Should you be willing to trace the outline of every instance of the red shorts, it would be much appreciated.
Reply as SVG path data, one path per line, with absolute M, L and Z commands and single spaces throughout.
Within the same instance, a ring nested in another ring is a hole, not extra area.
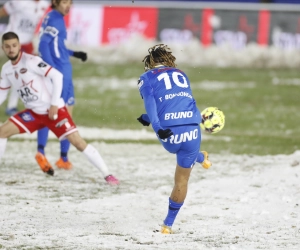
M 59 140 L 63 140 L 68 135 L 78 130 L 75 125 L 66 108 L 67 107 L 62 108 L 58 109 L 58 118 L 55 120 L 50 120 L 47 114 L 42 115 L 34 113 L 32 110 L 28 109 L 20 112 L 9 118 L 9 120 L 15 124 L 19 129 L 21 133 L 31 133 L 42 128 L 47 127 L 57 136 Z
M 30 43 L 26 44 L 22 44 L 21 47 L 21 51 L 22 51 L 29 54 L 33 54 L 34 52 L 34 50 L 33 43 Z

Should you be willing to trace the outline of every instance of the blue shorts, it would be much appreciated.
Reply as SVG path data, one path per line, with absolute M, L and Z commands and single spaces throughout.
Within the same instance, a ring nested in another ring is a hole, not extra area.
M 71 106 L 73 106 L 75 104 L 74 87 L 73 83 L 72 78 L 66 78 L 64 75 L 63 80 L 63 87 L 61 96 L 66 104 L 66 105 Z
M 172 130 L 173 134 L 172 136 L 168 138 L 163 140 L 159 139 L 161 143 L 166 150 L 171 153 L 176 154 L 177 160 L 178 165 L 184 168 L 191 168 L 195 164 L 197 157 L 199 153 L 201 141 L 201 131 L 199 125 L 183 125 L 185 126 L 168 127 Z

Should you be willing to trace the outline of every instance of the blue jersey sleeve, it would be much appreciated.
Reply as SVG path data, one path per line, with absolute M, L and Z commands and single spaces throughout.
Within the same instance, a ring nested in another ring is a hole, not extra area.
M 150 123 L 151 123 L 151 122 L 148 115 L 146 114 L 142 114 L 142 119 L 147 122 Z
M 42 34 L 40 38 L 40 41 L 45 41 L 49 43 L 57 36 L 58 36 L 59 32 L 60 23 L 58 21 L 54 20 L 50 20 L 46 25 L 43 25 L 46 27 L 43 27 Z
M 72 56 L 73 56 L 74 52 L 73 50 L 68 49 L 69 55 Z
M 49 16 L 48 19 L 46 16 L 46 21 L 43 28 L 38 47 L 38 50 L 41 58 L 50 65 L 54 67 L 56 66 L 54 62 L 53 57 L 49 48 L 51 43 L 52 43 L 54 38 L 58 36 L 60 30 L 56 27 L 59 27 L 59 22 L 54 19 L 49 20 Z
M 54 61 L 53 61 L 50 50 L 49 49 L 49 43 L 47 41 L 43 40 L 44 41 L 40 41 L 38 49 L 40 54 L 40 56 L 45 62 L 54 67 L 55 67 Z
M 149 119 L 149 121 L 152 125 L 154 131 L 157 133 L 159 129 L 162 129 L 158 116 L 157 112 L 157 108 L 155 100 L 153 94 L 153 90 L 152 88 L 145 79 L 141 78 L 140 87 L 140 93 L 143 99 L 145 108 Z
M 70 56 L 73 56 L 73 51 L 66 48 L 65 42 L 67 38 L 67 31 L 64 18 L 62 14 L 56 10 L 51 10 L 43 20 L 41 30 L 39 49 L 40 56 L 48 63 L 57 69 L 65 75 L 68 74 L 70 77 L 72 73 L 72 68 L 70 60 Z

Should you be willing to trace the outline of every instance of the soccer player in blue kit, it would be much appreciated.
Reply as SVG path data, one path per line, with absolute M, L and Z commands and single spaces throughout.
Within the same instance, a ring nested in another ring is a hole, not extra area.
M 177 162 L 174 181 L 175 181 L 173 189 L 169 199 L 169 207 L 167 215 L 161 228 L 161 233 L 165 234 L 169 234 L 173 233 L 172 226 L 178 213 L 186 198 L 188 182 L 192 168 L 196 162 L 201 163 L 202 166 L 207 169 L 212 165 L 208 158 L 208 153 L 204 151 L 199 152 L 201 140 L 201 133 L 199 125 L 201 121 L 201 114 L 196 105 L 196 101 L 193 97 L 189 80 L 186 74 L 175 66 L 175 58 L 167 45 L 160 44 L 152 47 L 148 50 L 149 54 L 145 57 L 143 61 L 145 65 L 145 73 L 141 75 L 138 82 L 138 86 L 147 114 L 142 114 L 137 120 L 145 126 L 151 125 L 163 147 L 170 153 L 176 154 Z
M 40 34 L 40 40 L 38 50 L 43 60 L 53 67 L 60 71 L 63 75 L 63 84 L 62 97 L 66 104 L 69 114 L 72 116 L 73 107 L 75 102 L 74 93 L 74 88 L 72 80 L 72 66 L 70 60 L 70 56 L 78 58 L 83 61 L 87 61 L 87 54 L 84 52 L 75 52 L 65 47 L 65 42 L 67 35 L 66 26 L 64 20 L 64 16 L 68 14 L 72 4 L 72 0 L 52 0 L 52 5 L 51 6 L 53 10 L 46 15 L 42 23 Z M 46 157 L 44 149 L 47 143 L 49 128 L 45 128 L 38 131 L 38 151 L 35 157 L 41 168 L 47 165 L 51 166 Z M 60 141 L 61 155 L 60 159 L 56 162 L 56 166 L 67 170 L 72 168 L 72 164 L 68 159 L 67 154 L 71 143 L 67 140 Z

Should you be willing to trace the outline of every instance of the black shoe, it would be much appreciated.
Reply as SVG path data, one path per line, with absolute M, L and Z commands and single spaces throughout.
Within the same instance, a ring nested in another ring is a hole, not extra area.
M 46 171 L 47 174 L 53 176 L 54 175 L 54 171 L 51 167 L 48 171 Z

